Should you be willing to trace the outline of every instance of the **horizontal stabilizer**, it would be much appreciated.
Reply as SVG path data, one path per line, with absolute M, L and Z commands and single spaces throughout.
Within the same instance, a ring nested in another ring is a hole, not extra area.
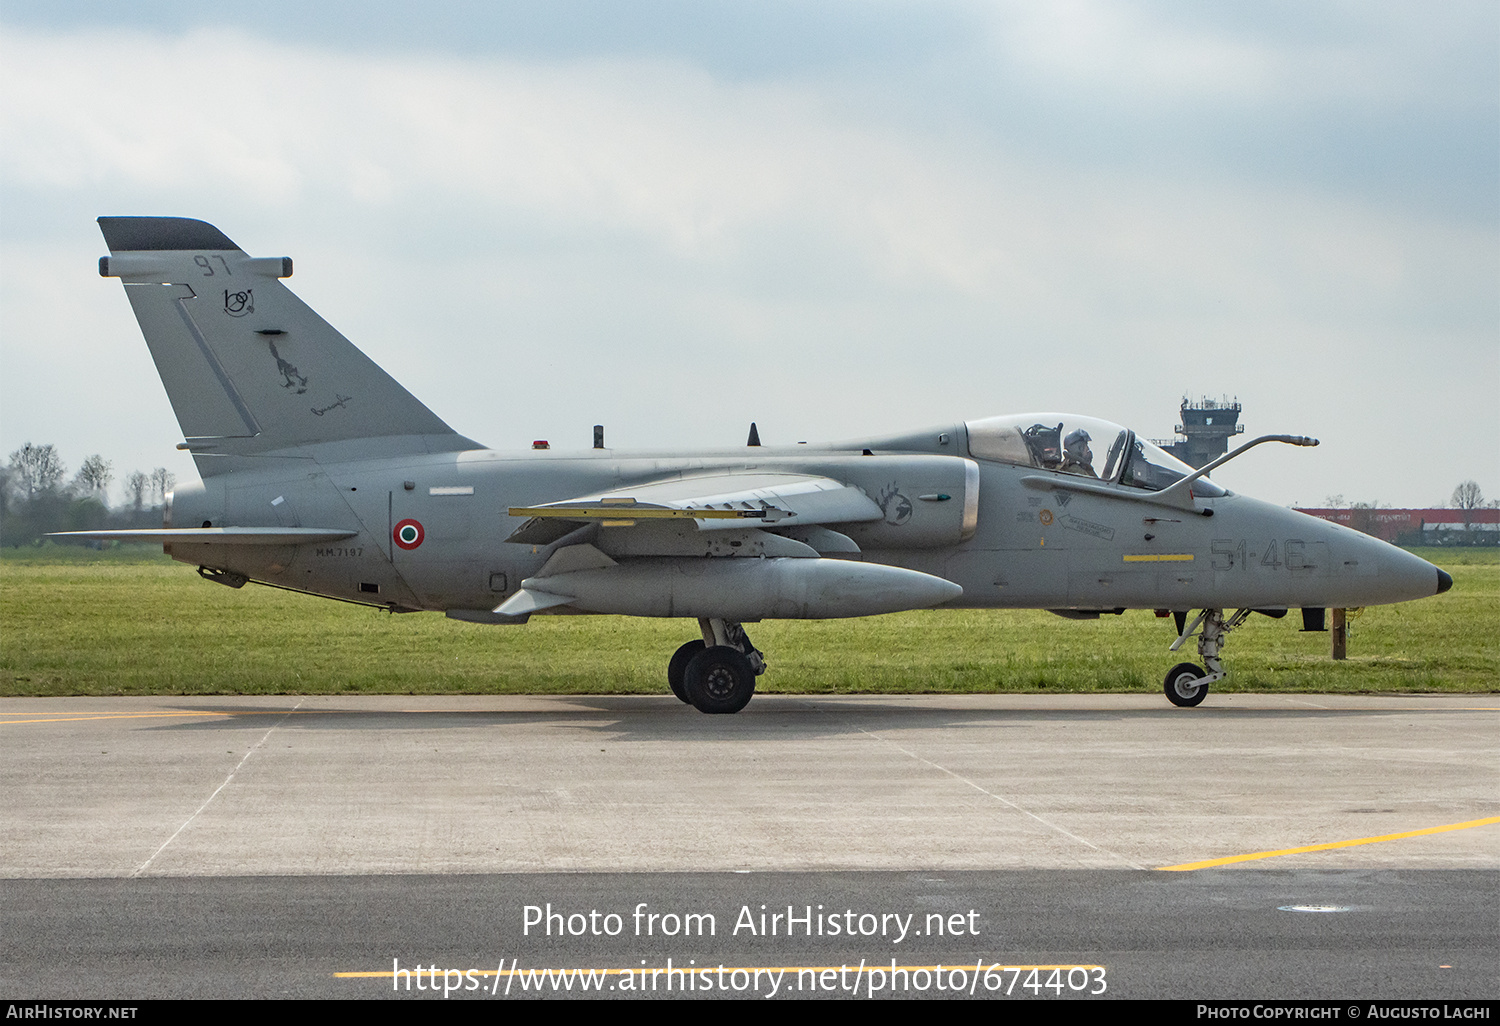
M 359 531 L 345 529 L 268 527 L 226 527 L 218 528 L 118 530 L 50 533 L 46 537 L 101 541 L 183 543 L 222 545 L 292 545 L 331 541 L 355 536 Z

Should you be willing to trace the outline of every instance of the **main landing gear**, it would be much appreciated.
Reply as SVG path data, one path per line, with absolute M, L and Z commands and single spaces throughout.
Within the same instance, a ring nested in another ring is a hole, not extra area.
M 691 641 L 680 647 L 669 662 L 667 677 L 673 694 L 705 713 L 734 713 L 743 708 L 753 695 L 756 677 L 765 672 L 766 666 L 763 654 L 755 648 L 738 622 L 715 619 L 698 619 L 704 639 Z
M 1169 650 L 1175 652 L 1201 627 L 1201 632 L 1198 636 L 1198 652 L 1208 670 L 1193 663 L 1179 663 L 1170 670 L 1164 680 L 1164 691 L 1169 701 L 1180 707 L 1191 707 L 1200 704 L 1206 695 L 1209 686 L 1227 676 L 1219 658 L 1227 633 L 1244 622 L 1251 613 L 1251 609 L 1240 609 L 1226 620 L 1221 609 L 1204 609 L 1180 634 Z

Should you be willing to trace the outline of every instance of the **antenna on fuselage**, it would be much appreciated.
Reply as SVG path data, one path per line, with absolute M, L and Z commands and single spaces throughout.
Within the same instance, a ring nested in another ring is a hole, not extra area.
M 752 422 L 750 426 L 746 447 L 760 447 L 761 443 L 756 423 Z

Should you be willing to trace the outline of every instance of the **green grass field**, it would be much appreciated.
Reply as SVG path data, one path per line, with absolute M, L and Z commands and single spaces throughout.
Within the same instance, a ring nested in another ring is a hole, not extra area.
M 666 692 L 664 666 L 674 648 L 698 634 L 693 621 L 594 617 L 538 617 L 525 626 L 490 627 L 454 622 L 432 613 L 397 615 L 256 586 L 233 590 L 200 580 L 191 568 L 144 547 L 105 551 L 51 546 L 0 553 L 0 695 L 475 693 L 657 694 Z M 965 693 L 1158 692 L 1167 667 L 1196 653 L 1169 654 L 1172 624 L 1141 610 L 1093 621 L 1068 621 L 1039 611 L 927 611 L 851 620 L 766 622 L 749 629 L 771 665 L 758 690 L 785 693 Z M 1278 621 L 1256 616 L 1231 636 L 1225 659 L 1232 676 L 1215 690 L 1264 692 L 1493 692 L 1500 686 L 1500 549 L 1437 549 L 1418 552 L 1454 575 L 1455 587 L 1444 595 L 1398 606 L 1370 607 L 1352 621 L 1347 662 L 1330 660 L 1328 634 L 1301 634 L 1297 613 Z

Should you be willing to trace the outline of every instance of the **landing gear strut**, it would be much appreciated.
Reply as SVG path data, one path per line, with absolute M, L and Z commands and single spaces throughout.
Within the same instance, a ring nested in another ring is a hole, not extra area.
M 675 696 L 705 713 L 734 713 L 743 708 L 754 694 L 755 677 L 765 672 L 766 666 L 763 654 L 755 648 L 738 622 L 715 619 L 699 619 L 703 639 L 686 643 L 677 650 L 668 666 L 668 682 Z
M 1227 677 L 1219 658 L 1227 633 L 1243 623 L 1251 613 L 1251 609 L 1240 609 L 1226 620 L 1221 609 L 1204 609 L 1180 634 L 1169 650 L 1175 652 L 1201 627 L 1201 632 L 1198 636 L 1198 652 L 1208 670 L 1191 663 L 1180 663 L 1170 670 L 1164 679 L 1164 691 L 1169 701 L 1180 707 L 1196 706 L 1202 702 L 1210 685 Z

